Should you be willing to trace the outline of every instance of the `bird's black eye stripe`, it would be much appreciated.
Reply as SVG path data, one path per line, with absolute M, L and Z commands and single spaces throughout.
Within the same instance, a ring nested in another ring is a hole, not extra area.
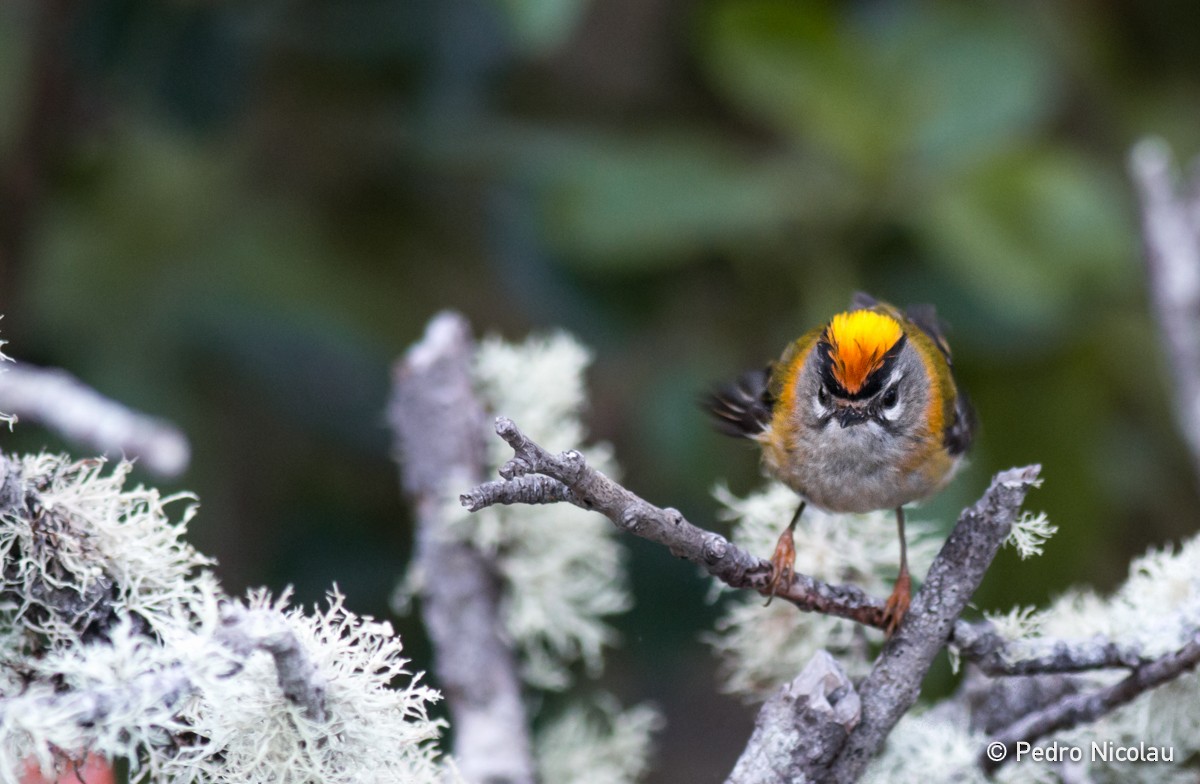
M 893 385 L 884 392 L 882 399 L 882 405 L 886 408 L 893 408 L 898 402 L 898 389 L 896 385 Z
M 830 395 L 827 387 L 823 384 L 821 384 L 818 389 L 817 398 L 818 402 L 821 406 L 828 407 L 830 400 Z

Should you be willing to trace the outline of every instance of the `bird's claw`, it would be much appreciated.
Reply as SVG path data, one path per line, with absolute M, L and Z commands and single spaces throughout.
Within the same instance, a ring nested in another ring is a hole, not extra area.
M 892 592 L 886 602 L 884 610 L 884 627 L 886 635 L 890 638 L 899 626 L 907 612 L 911 601 L 911 580 L 906 568 L 899 576 Z
M 775 550 L 771 558 L 772 570 L 772 575 L 764 591 L 768 598 L 765 606 L 770 604 L 781 584 L 786 589 L 794 577 L 795 547 L 792 528 L 789 526 L 779 537 Z

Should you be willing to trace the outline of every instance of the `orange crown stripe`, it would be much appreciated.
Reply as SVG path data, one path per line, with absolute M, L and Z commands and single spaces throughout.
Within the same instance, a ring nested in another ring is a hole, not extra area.
M 869 377 L 883 364 L 884 357 L 902 336 L 902 327 L 893 317 L 871 310 L 858 310 L 835 315 L 826 330 L 826 339 L 830 346 L 831 370 L 835 380 L 850 394 L 858 393 Z

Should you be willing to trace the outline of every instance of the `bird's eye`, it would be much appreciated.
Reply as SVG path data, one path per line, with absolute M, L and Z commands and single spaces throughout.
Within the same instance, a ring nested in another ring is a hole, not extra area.
M 897 386 L 893 385 L 884 392 L 881 403 L 884 407 L 889 409 L 895 407 L 898 402 L 898 390 Z
M 830 395 L 826 386 L 823 384 L 818 388 L 817 399 L 818 403 L 823 407 L 828 407 L 830 400 Z

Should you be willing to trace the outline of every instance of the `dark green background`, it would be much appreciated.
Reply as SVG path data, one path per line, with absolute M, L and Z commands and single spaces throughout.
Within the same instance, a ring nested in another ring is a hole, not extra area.
M 1200 5 L 1192 2 L 764 2 L 760 0 L 436 0 L 284 2 L 14 0 L 0 5 L 0 308 L 13 357 L 66 368 L 111 397 L 178 423 L 193 441 L 194 463 L 178 483 L 203 499 L 189 538 L 217 559 L 226 588 L 291 585 L 310 603 L 337 581 L 356 610 L 381 615 L 411 552 L 410 516 L 400 498 L 383 417 L 390 364 L 439 308 L 460 308 L 483 331 L 518 339 L 534 329 L 565 327 L 593 347 L 591 431 L 614 444 L 631 488 L 704 524 L 715 512 L 708 488 L 724 477 L 740 492 L 758 483 L 754 450 L 711 433 L 693 401 L 712 382 L 774 357 L 787 341 L 844 307 L 856 287 L 898 302 L 933 301 L 949 324 L 960 377 L 978 406 L 983 431 L 968 471 L 924 512 L 947 524 L 999 468 L 1041 461 L 1046 484 L 1029 499 L 1061 528 L 1039 560 L 1002 553 L 975 602 L 982 609 L 1041 602 L 1071 584 L 1116 585 L 1131 555 L 1195 531 L 1196 485 L 1169 411 L 1164 361 L 1147 308 L 1126 155 L 1147 132 L 1163 136 L 1184 159 L 1200 147 Z M 721 781 L 748 735 L 753 713 L 717 693 L 713 660 L 697 636 L 715 616 L 696 571 L 657 548 L 631 541 L 635 611 L 617 621 L 626 642 L 611 658 L 604 684 L 628 703 L 652 698 L 668 715 L 655 781 Z M 3 438 L 6 451 L 65 447 L 51 436 L 27 424 Z M 418 667 L 430 666 L 418 623 L 397 619 Z

